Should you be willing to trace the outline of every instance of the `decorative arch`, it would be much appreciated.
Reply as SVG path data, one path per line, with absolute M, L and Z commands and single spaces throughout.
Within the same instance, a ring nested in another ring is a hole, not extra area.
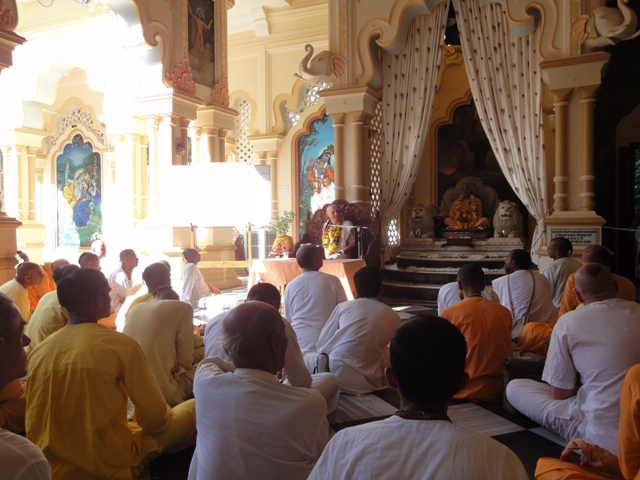
M 276 97 L 273 104 L 275 119 L 276 119 L 273 131 L 280 134 L 285 135 L 295 126 L 302 113 L 308 108 L 318 103 L 321 99 L 317 93 L 329 86 L 325 84 L 318 84 L 299 79 L 294 82 L 291 94 L 281 94 Z

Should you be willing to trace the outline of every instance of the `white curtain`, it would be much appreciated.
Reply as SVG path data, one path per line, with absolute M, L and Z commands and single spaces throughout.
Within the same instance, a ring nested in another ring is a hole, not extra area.
M 436 86 L 448 9 L 448 2 L 444 2 L 434 8 L 433 13 L 416 17 L 409 29 L 405 46 L 398 54 L 383 52 L 382 60 L 384 76 L 382 111 L 382 127 L 381 138 L 382 142 L 380 215 L 382 223 L 382 237 L 383 245 L 389 245 L 388 236 L 389 223 L 394 219 L 404 204 L 413 186 L 424 148 Z M 391 250 L 387 247 L 384 252 L 385 261 L 389 259 Z
M 546 170 L 545 166 L 542 107 L 542 82 L 540 77 L 539 60 L 536 50 L 536 31 L 524 38 L 511 33 L 502 5 L 482 0 L 452 0 L 456 13 L 464 59 L 474 100 L 483 126 L 498 162 L 508 182 L 537 222 L 531 246 L 532 257 L 536 263 L 539 257 L 535 253 L 544 243 L 544 219 L 549 208 L 546 197 Z

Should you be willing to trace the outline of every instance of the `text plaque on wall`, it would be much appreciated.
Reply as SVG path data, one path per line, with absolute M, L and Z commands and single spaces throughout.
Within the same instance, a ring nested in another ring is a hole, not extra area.
M 601 229 L 598 227 L 549 227 L 549 239 L 556 237 L 564 237 L 571 241 L 574 247 L 579 246 L 584 246 L 592 244 L 600 244 L 600 235 Z

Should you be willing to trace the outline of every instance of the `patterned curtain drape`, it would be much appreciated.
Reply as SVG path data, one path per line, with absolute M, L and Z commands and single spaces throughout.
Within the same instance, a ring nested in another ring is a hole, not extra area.
M 544 243 L 544 219 L 548 209 L 546 194 L 546 170 L 545 166 L 542 106 L 542 84 L 536 47 L 535 32 L 523 38 L 510 32 L 505 12 L 501 4 L 489 3 L 485 0 L 451 0 L 455 9 L 465 64 L 478 113 L 496 158 L 508 182 L 537 222 L 531 247 L 532 258 L 537 262 L 539 257 L 535 253 Z
M 388 230 L 389 224 L 401 209 L 412 189 L 423 152 L 435 93 L 448 9 L 448 2 L 444 2 L 433 9 L 433 13 L 416 17 L 409 29 L 405 46 L 398 54 L 383 52 L 384 89 L 382 107 L 382 126 L 381 139 L 383 147 L 380 176 L 381 185 L 380 213 L 382 224 L 382 237 L 383 245 L 388 245 Z M 384 256 L 385 262 L 390 256 L 389 248 L 385 248 Z

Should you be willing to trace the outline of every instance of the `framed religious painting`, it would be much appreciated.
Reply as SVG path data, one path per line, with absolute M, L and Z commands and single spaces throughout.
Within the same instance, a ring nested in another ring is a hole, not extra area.
M 303 133 L 297 140 L 298 176 L 298 208 L 300 223 L 300 236 L 304 231 L 304 222 L 308 213 L 312 216 L 315 211 L 335 200 L 335 171 L 334 132 L 331 118 L 325 113 L 319 118 L 314 119 L 309 122 L 308 132 Z
M 62 246 L 70 246 L 89 247 L 92 241 L 102 237 L 102 182 L 100 174 L 102 163 L 101 153 L 95 151 L 92 144 L 84 139 L 82 134 L 78 133 L 73 136 L 71 142 L 64 146 L 62 152 L 55 158 L 56 178 L 57 220 L 57 245 Z

